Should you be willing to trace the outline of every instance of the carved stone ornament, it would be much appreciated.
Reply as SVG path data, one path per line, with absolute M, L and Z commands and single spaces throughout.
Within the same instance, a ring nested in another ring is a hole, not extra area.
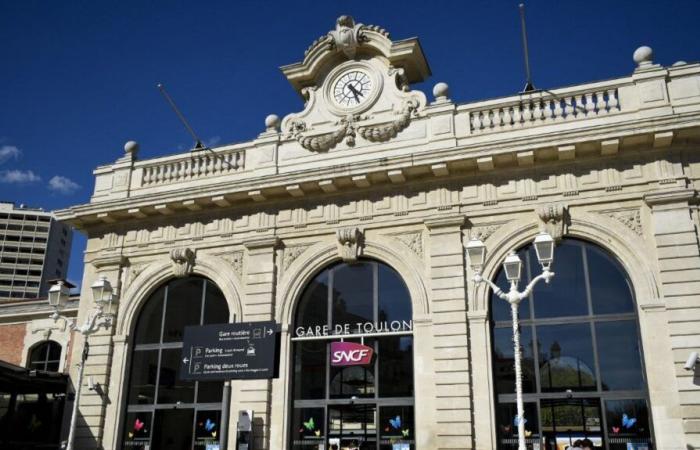
M 305 121 L 297 120 L 290 123 L 290 136 L 297 140 L 304 148 L 311 151 L 320 152 L 327 151 L 333 148 L 345 138 L 347 146 L 354 146 L 356 134 L 354 125 L 356 117 L 350 115 L 335 123 L 339 128 L 334 132 L 311 136 L 306 134 L 307 126 Z
M 357 261 L 362 252 L 362 233 L 358 228 L 354 227 L 339 229 L 336 232 L 338 252 L 343 261 L 347 263 L 352 263 Z
M 567 207 L 562 204 L 552 204 L 548 205 L 544 205 L 537 209 L 537 213 L 543 224 L 543 230 L 550 234 L 555 241 L 555 242 L 559 242 L 562 238 L 564 234 L 564 228 L 566 224 Z
M 332 48 L 342 52 L 348 59 L 354 59 L 357 49 L 363 40 L 362 30 L 363 24 L 355 24 L 354 20 L 351 16 L 343 15 L 336 20 L 336 28 L 328 33 Z
M 640 209 L 635 209 L 632 210 L 603 211 L 602 213 L 616 220 L 627 227 L 639 236 L 643 236 L 643 232 L 642 227 Z
M 396 137 L 397 134 L 405 129 L 410 123 L 411 118 L 417 110 L 418 106 L 418 102 L 412 99 L 405 101 L 397 119 L 387 124 L 365 127 L 361 127 L 357 130 L 362 137 L 371 142 L 385 142 L 392 138 Z
M 173 273 L 177 277 L 184 277 L 191 274 L 193 270 L 195 261 L 195 253 L 189 248 L 178 248 L 171 250 L 170 255 L 172 262 L 171 264 Z
M 420 231 L 415 233 L 409 233 L 397 235 L 393 236 L 397 239 L 402 242 L 414 252 L 418 257 L 422 259 L 424 254 L 423 249 L 423 235 Z
M 310 245 L 299 245 L 297 246 L 292 246 L 284 248 L 283 265 L 283 270 L 286 271 L 295 259 L 296 260 Z

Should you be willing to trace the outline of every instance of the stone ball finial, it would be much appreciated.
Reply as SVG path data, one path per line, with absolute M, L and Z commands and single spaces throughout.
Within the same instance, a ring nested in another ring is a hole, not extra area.
M 634 51 L 633 58 L 634 62 L 639 66 L 637 67 L 647 66 L 652 64 L 653 52 L 652 48 L 645 46 L 641 46 Z
M 127 142 L 126 142 L 124 146 L 124 151 L 128 154 L 130 154 L 136 156 L 137 153 L 139 149 L 139 144 L 135 141 L 131 140 Z
M 280 120 L 278 116 L 274 114 L 269 114 L 265 119 L 265 126 L 267 131 L 277 131 L 279 127 L 280 123 Z
M 449 96 L 449 87 L 447 83 L 442 82 L 439 82 L 434 86 L 433 90 L 433 94 L 436 100 L 444 100 L 448 98 Z

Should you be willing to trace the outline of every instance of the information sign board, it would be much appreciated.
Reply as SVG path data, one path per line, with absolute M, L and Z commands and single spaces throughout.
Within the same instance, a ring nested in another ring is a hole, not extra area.
M 266 379 L 277 377 L 278 357 L 279 326 L 273 321 L 263 321 L 186 327 L 184 331 L 180 378 L 186 380 Z

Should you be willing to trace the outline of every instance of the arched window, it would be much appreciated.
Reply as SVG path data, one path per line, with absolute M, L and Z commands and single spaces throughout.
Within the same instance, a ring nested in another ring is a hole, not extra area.
M 30 349 L 27 365 L 29 369 L 53 372 L 59 372 L 61 354 L 62 346 L 56 342 L 48 340 L 39 343 Z
M 379 262 L 365 261 L 350 265 L 341 263 L 323 270 L 307 286 L 297 306 L 293 337 L 293 409 L 291 417 L 291 449 L 343 448 L 394 449 L 398 445 L 403 449 L 415 449 L 412 316 L 411 299 L 405 283 L 393 269 Z M 356 344 L 371 348 L 375 357 L 357 362 L 362 356 Z
M 214 283 L 204 278 L 189 277 L 173 280 L 156 290 L 145 303 L 139 315 L 133 336 L 129 385 L 126 396 L 127 410 L 123 427 L 122 448 L 131 450 L 142 449 L 187 449 L 206 450 L 207 444 L 218 443 L 223 387 L 223 382 L 182 381 L 179 377 L 180 361 L 184 327 L 192 325 L 203 325 L 229 322 L 228 306 L 222 293 Z
M 548 285 L 540 283 L 531 295 L 520 304 L 520 325 L 523 360 L 523 395 L 525 403 L 526 435 L 529 446 L 548 449 L 570 447 L 577 439 L 590 439 L 596 448 L 627 449 L 627 443 L 651 445 L 651 437 L 648 398 L 634 297 L 630 282 L 620 263 L 598 246 L 583 241 L 564 239 L 555 249 L 554 277 Z M 492 295 L 491 308 L 494 382 L 498 404 L 496 421 L 500 449 L 517 448 L 517 438 L 512 335 L 510 307 L 504 300 Z M 518 251 L 524 265 L 522 285 L 541 272 L 532 245 Z M 502 271 L 497 278 L 497 283 L 504 291 L 508 284 Z

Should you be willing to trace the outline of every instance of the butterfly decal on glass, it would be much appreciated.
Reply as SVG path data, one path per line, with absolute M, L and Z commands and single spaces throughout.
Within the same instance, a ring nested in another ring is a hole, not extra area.
M 627 414 L 623 414 L 622 419 L 622 424 L 624 428 L 629 429 L 633 427 L 637 421 L 637 419 L 635 418 L 629 418 Z
M 315 422 L 312 416 L 308 421 L 304 421 L 302 422 L 303 426 L 299 429 L 299 432 L 302 433 L 306 430 L 310 431 L 308 432 L 313 432 L 316 436 L 320 436 L 321 432 L 321 429 L 317 430 Z
M 137 417 L 134 423 L 133 430 L 136 432 L 141 431 L 145 425 L 143 421 L 142 421 L 138 418 Z
M 525 430 L 525 436 L 529 438 L 530 437 L 532 436 L 532 431 L 528 430 Z
M 527 423 L 527 419 L 524 418 L 520 419 L 521 418 L 517 415 L 515 415 L 513 420 L 513 424 L 516 428 L 519 424 L 520 420 L 522 420 L 522 423 L 525 424 Z
M 205 424 L 204 422 L 204 427 L 206 431 L 211 432 L 216 426 L 215 422 L 212 421 L 208 418 L 207 417 Z
M 401 428 L 401 417 L 397 415 L 394 419 L 391 419 L 390 417 L 389 422 L 390 424 L 393 429 L 397 430 Z

